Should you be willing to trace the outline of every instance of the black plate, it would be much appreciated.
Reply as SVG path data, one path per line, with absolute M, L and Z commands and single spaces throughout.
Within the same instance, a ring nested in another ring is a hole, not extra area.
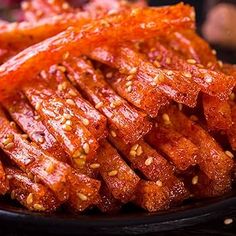
M 0 200 L 0 221 L 5 222 L 21 229 L 34 230 L 44 232 L 61 234 L 102 235 L 112 235 L 139 234 L 171 230 L 204 222 L 229 214 L 230 207 L 236 205 L 236 190 L 226 196 L 197 202 L 188 202 L 184 205 L 167 211 L 156 213 L 146 213 L 137 209 L 132 206 L 127 206 L 121 213 L 113 215 L 106 215 L 96 212 L 92 212 L 82 215 L 75 215 L 62 211 L 49 215 L 30 212 L 4 199 Z

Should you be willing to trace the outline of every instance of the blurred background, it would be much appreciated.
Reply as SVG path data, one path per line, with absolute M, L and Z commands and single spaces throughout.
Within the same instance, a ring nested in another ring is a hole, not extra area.
M 187 0 L 183 2 L 193 5 L 196 10 L 197 27 L 199 35 L 200 34 L 211 43 L 212 46 L 216 49 L 218 53 L 218 57 L 222 60 L 232 63 L 236 63 L 236 0 Z M 22 16 L 19 10 L 20 4 L 23 0 L 0 0 L 0 18 L 11 21 L 22 21 Z M 175 4 L 181 1 L 173 0 L 149 0 L 149 5 L 155 6 L 159 6 Z M 75 6 L 78 6 L 88 1 L 85 0 L 69 0 L 70 3 Z

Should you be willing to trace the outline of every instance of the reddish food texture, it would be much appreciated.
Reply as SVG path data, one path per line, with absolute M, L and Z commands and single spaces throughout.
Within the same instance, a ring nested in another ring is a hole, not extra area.
M 12 118 L 23 131 L 27 134 L 30 139 L 38 145 L 44 150 L 48 152 L 58 160 L 60 161 L 67 162 L 68 158 L 67 154 L 64 151 L 61 146 L 47 129 L 43 123 L 41 117 L 37 113 L 31 106 L 23 94 L 17 94 L 16 96 L 8 99 L 3 102 L 4 107 L 7 109 Z M 26 138 L 27 140 L 27 135 Z
M 54 94 L 53 90 L 47 89 L 45 84 L 40 84 L 42 85 L 32 87 L 28 87 L 24 89 L 30 101 L 44 121 L 44 123 L 48 129 L 62 146 L 67 153 L 70 157 L 72 162 L 75 166 L 81 167 L 85 164 L 86 160 L 92 159 L 95 155 L 98 147 L 98 143 L 92 135 L 78 118 L 74 115 L 77 111 L 66 105 L 65 101 L 58 97 Z
M 227 133 L 228 138 L 231 146 L 234 151 L 236 150 L 236 106 L 234 102 L 233 102 L 231 106 L 232 123 L 232 126 L 226 131 Z
M 71 104 L 66 104 L 70 106 L 76 111 L 74 112 L 77 117 L 81 121 L 97 140 L 101 140 L 107 136 L 106 122 L 106 118 L 93 107 L 88 101 L 83 98 L 75 87 L 68 81 L 65 72 L 67 74 L 66 67 L 62 66 L 52 66 L 48 72 L 44 71 L 41 72 L 41 76 L 42 76 L 44 80 L 50 83 L 50 87 L 56 92 L 59 97 L 66 101 L 71 100 L 76 104 Z
M 0 160 L 0 195 L 4 195 L 9 189 L 9 182 L 7 178 L 5 170 L 2 162 Z
M 54 195 L 51 191 L 50 189 L 39 183 L 35 183 L 35 182 L 28 178 L 27 174 L 19 170 L 14 168 L 8 167 L 6 170 L 7 176 L 9 181 L 10 187 L 9 193 L 11 194 L 11 198 L 16 200 L 22 204 L 22 205 L 30 210 L 34 211 L 47 212 L 52 212 L 56 210 L 60 205 L 61 204 Z
M 74 9 L 64 0 L 56 0 L 52 1 L 38 0 L 33 0 L 31 1 L 24 1 L 21 6 L 24 13 L 24 19 L 30 22 L 40 20 L 40 19 L 64 13 L 73 13 Z
M 103 75 L 100 71 L 96 71 L 89 62 L 81 58 L 73 58 L 66 63 L 68 70 L 68 77 L 75 81 L 79 87 L 95 107 L 95 108 L 101 112 L 107 117 L 109 125 L 116 130 L 118 136 L 123 138 L 126 143 L 134 143 L 150 130 L 151 124 L 148 120 L 146 114 L 138 111 L 128 103 L 121 97 L 117 95 L 104 79 Z
M 121 202 L 125 203 L 131 200 L 132 198 L 138 183 L 140 179 L 135 173 L 125 162 L 118 153 L 116 149 L 111 146 L 108 142 L 104 142 L 101 146 L 98 151 L 98 162 L 100 165 L 100 173 L 107 186 L 114 197 Z
M 137 169 L 148 179 L 153 181 L 157 181 L 159 180 L 163 181 L 168 179 L 173 175 L 173 171 L 174 167 L 163 157 L 154 149 L 148 145 L 145 141 L 141 140 L 140 140 L 134 144 L 126 145 L 120 138 L 114 137 L 110 134 L 109 139 L 118 150 L 129 160 L 132 165 L 132 168 Z
M 173 69 L 181 71 L 183 75 L 198 84 L 201 89 L 201 91 L 210 95 L 215 96 L 221 98 L 227 99 L 227 96 L 231 93 L 232 89 L 235 85 L 236 80 L 233 80 L 231 76 L 228 76 L 223 73 L 219 71 L 214 71 L 203 66 L 198 64 L 195 60 L 187 59 L 164 42 L 158 38 L 156 39 L 152 39 L 142 44 L 141 49 L 144 53 L 148 55 L 149 59 L 153 62 L 157 64 L 159 63 L 161 67 L 169 69 Z
M 96 49 L 91 52 L 91 57 L 110 66 L 118 69 L 129 77 L 131 83 L 136 80 L 141 81 L 146 90 L 157 91 L 156 96 L 162 96 L 164 95 L 178 102 L 180 102 L 190 106 L 195 106 L 197 96 L 200 89 L 196 87 L 197 85 L 185 77 L 177 71 L 169 70 L 164 70 L 157 68 L 152 64 L 146 60 L 145 56 L 137 52 L 130 47 L 126 46 L 122 46 L 116 50 L 112 50 L 107 47 L 101 47 Z M 159 95 L 161 91 L 162 95 Z
M 11 160 L 23 170 L 28 173 L 34 176 L 41 182 L 50 188 L 55 194 L 60 201 L 65 201 L 68 197 L 67 176 L 69 171 L 68 167 L 64 164 L 58 161 L 53 157 L 49 154 L 45 152 L 41 149 L 35 144 L 29 142 L 22 137 L 10 123 L 5 116 L 1 110 L 0 113 L 0 146 L 3 151 L 8 155 Z
M 61 33 L 51 38 L 47 39 L 24 50 L 9 60 L 0 67 L 0 78 L 1 82 L 0 91 L 1 93 L 0 100 L 10 95 L 14 89 L 18 87 L 19 88 L 23 81 L 25 83 L 33 79 L 38 72 L 58 62 L 66 52 L 76 52 L 76 55 L 87 54 L 94 48 L 104 43 L 109 38 L 109 44 L 130 40 L 135 40 L 149 38 L 163 31 L 167 33 L 172 32 L 178 27 L 180 29 L 189 28 L 193 27 L 193 21 L 192 17 L 193 9 L 190 7 L 179 3 L 178 5 L 164 8 L 147 8 L 143 9 L 139 8 L 134 11 L 127 11 L 127 13 L 104 17 L 102 20 L 96 20 L 89 24 L 87 24 L 82 28 L 77 21 L 77 27 L 72 27 Z M 10 34 L 2 33 L 1 36 L 3 42 L 12 42 L 7 39 L 16 38 L 15 35 L 22 35 L 14 31 L 12 37 L 12 30 Z M 43 27 L 45 32 L 46 32 L 45 27 Z M 32 29 L 30 31 L 32 34 Z
M 99 201 L 100 200 L 99 193 L 100 185 L 100 181 L 91 178 L 85 175 L 77 173 L 76 171 L 72 170 L 72 171 L 68 179 L 70 191 L 68 202 L 69 207 L 74 211 L 79 212 L 81 212 L 90 207 L 96 205 Z
M 100 195 L 100 200 L 97 206 L 101 212 L 105 213 L 109 213 L 110 214 L 118 212 L 121 208 L 123 204 L 119 201 L 113 197 L 113 196 L 109 190 L 105 183 L 102 183 L 101 188 L 99 193 Z
M 167 125 L 167 126 L 161 122 L 159 123 L 155 123 L 155 125 L 145 138 L 146 138 L 147 142 L 158 150 L 159 150 L 165 154 L 171 162 L 173 162 L 176 167 L 179 171 L 184 171 L 191 167 L 192 166 L 196 165 L 196 158 L 198 153 L 198 149 L 192 142 L 176 131 Z
M 207 96 L 209 95 L 204 94 L 203 97 L 203 103 L 204 113 L 207 123 L 209 129 L 212 130 L 218 129 L 219 130 L 227 130 L 232 126 L 231 110 L 230 106 L 228 102 L 222 101 L 215 97 Z
M 170 198 L 169 193 L 170 192 L 166 191 L 165 187 L 159 186 L 156 182 L 148 181 L 141 180 L 138 185 L 136 192 L 134 201 L 137 205 L 150 212 L 154 212 L 167 209 L 170 207 Z
M 197 124 L 186 116 L 181 112 L 173 106 L 167 109 L 166 113 L 167 113 L 174 128 L 175 129 L 195 144 L 199 149 L 198 157 L 197 158 L 197 162 L 203 172 L 212 180 L 218 181 L 222 181 L 222 179 L 227 178 L 231 175 L 231 171 L 233 166 L 233 160 L 226 154 L 215 140 L 203 129 Z
M 219 196 L 223 195 L 231 190 L 231 178 L 232 177 L 228 176 L 219 180 L 211 180 L 204 172 L 200 171 L 193 175 L 186 180 L 189 180 L 189 186 L 188 186 L 195 199 L 206 198 Z
M 165 38 L 174 50 L 181 52 L 186 58 L 196 60 L 196 62 L 205 65 L 210 65 L 209 67 L 213 69 L 218 68 L 219 68 L 216 57 L 214 53 L 211 49 L 208 43 L 198 36 L 195 31 L 190 30 L 187 30 L 183 31 L 179 31 L 172 34 Z M 211 65 L 209 64 L 207 63 L 211 63 Z

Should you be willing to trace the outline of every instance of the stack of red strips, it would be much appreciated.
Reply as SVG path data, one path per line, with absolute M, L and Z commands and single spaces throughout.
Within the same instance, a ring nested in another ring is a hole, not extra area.
M 93 0 L 78 9 L 74 9 L 65 0 L 33 0 L 22 4 L 25 21 L 12 23 L 2 22 L 0 26 L 0 100 L 2 106 L 0 110 L 0 148 L 2 148 L 0 170 L 0 193 L 9 195 L 30 210 L 50 212 L 59 208 L 62 204 L 72 211 L 79 212 L 95 207 L 99 208 L 102 212 L 113 212 L 119 210 L 126 202 L 131 202 L 148 211 L 153 212 L 165 209 L 181 204 L 190 197 L 201 198 L 220 196 L 231 190 L 234 169 L 233 152 L 236 148 L 236 108 L 233 91 L 236 81 L 236 67 L 218 61 L 215 54 L 208 44 L 196 34 L 193 8 L 185 4 L 156 8 L 147 7 L 142 0 L 132 4 L 124 1 L 112 0 Z

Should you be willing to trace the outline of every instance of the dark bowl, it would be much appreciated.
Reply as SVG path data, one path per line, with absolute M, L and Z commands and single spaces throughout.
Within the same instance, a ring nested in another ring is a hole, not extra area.
M 147 213 L 138 209 L 131 205 L 127 205 L 120 213 L 112 215 L 107 215 L 92 211 L 82 215 L 74 215 L 62 210 L 53 214 L 41 214 L 28 211 L 17 205 L 8 199 L 0 199 L 0 222 L 8 224 L 23 230 L 31 230 L 39 232 L 44 232 L 56 234 L 71 235 L 75 234 L 84 235 L 115 235 L 140 234 L 158 232 L 176 229 L 201 223 L 221 217 L 226 216 L 229 212 L 230 208 L 236 204 L 236 190 L 222 197 L 200 201 L 188 201 L 182 206 L 173 208 L 173 209 L 156 213 Z

